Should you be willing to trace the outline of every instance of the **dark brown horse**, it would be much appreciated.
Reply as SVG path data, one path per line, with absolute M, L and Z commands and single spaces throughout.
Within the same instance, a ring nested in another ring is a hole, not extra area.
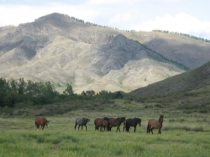
M 117 127 L 116 133 L 118 131 L 120 131 L 120 127 L 121 123 L 125 123 L 125 117 L 119 117 L 115 119 L 116 118 L 112 118 L 104 117 L 105 120 L 107 120 L 110 126 L 110 132 L 112 127 Z
M 131 119 L 127 119 L 124 126 L 125 126 L 127 132 L 129 132 L 130 127 L 134 127 L 134 132 L 136 132 L 136 127 L 138 123 L 140 127 L 141 125 L 141 119 L 139 118 L 129 118 Z
M 159 129 L 158 134 L 161 134 L 161 130 L 163 122 L 163 115 L 160 115 L 160 116 L 159 120 L 151 119 L 149 120 L 147 128 L 147 133 L 151 133 L 149 132 L 151 131 L 153 135 L 153 129 Z
M 38 130 L 41 125 L 41 127 L 43 131 L 45 126 L 49 127 L 49 124 L 48 126 L 49 122 L 46 118 L 42 117 L 36 117 L 35 120 L 35 124 Z
M 110 129 L 109 128 L 109 124 L 107 120 L 104 120 L 104 118 L 96 118 L 94 121 L 95 126 L 95 130 L 99 130 L 99 127 L 101 132 L 102 130 L 103 129 L 109 131 Z

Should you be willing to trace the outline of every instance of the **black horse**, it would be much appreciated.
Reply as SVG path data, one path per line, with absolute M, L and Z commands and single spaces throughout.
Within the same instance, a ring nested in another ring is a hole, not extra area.
M 119 117 L 115 119 L 116 118 L 112 118 L 104 117 L 104 120 L 107 120 L 109 124 L 109 129 L 111 132 L 111 129 L 113 126 L 118 128 L 117 129 L 116 131 L 118 131 L 119 130 L 120 132 L 120 127 L 121 123 L 125 123 L 125 117 Z
M 76 118 L 75 125 L 74 129 L 76 129 L 76 128 L 78 124 L 78 131 L 81 125 L 82 128 L 82 130 L 84 125 L 86 127 L 86 131 L 87 131 L 87 127 L 86 124 L 88 123 L 90 126 L 90 119 L 86 118 L 78 118 L 77 120 Z
M 139 118 L 132 118 L 134 119 L 131 118 L 129 119 L 127 119 L 125 123 L 127 133 L 128 132 L 129 132 L 130 127 L 134 127 L 134 132 L 136 132 L 136 127 L 138 123 L 140 127 L 141 125 L 141 119 Z

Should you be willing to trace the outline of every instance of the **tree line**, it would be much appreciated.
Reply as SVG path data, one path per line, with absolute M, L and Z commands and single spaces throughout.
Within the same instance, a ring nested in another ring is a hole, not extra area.
M 153 32 L 160 32 L 170 34 L 174 34 L 186 36 L 194 39 L 206 42 L 210 43 L 210 40 L 199 37 L 198 37 L 191 35 L 183 33 L 173 32 L 168 31 L 164 30 L 153 30 Z
M 94 90 L 84 91 L 80 94 L 78 94 L 74 93 L 72 86 L 69 84 L 67 84 L 65 90 L 61 93 L 55 90 L 55 89 L 54 85 L 50 82 L 36 82 L 29 80 L 26 81 L 22 78 L 15 80 L 13 79 L 7 80 L 3 78 L 0 78 L 0 107 L 14 107 L 18 105 L 20 103 L 25 103 L 35 105 L 42 104 L 42 105 L 46 104 L 50 104 L 56 102 L 63 102 L 73 100 L 83 100 L 104 99 L 116 99 L 123 98 L 123 94 L 120 92 L 114 92 L 114 93 L 104 90 L 101 91 L 97 93 L 96 94 Z

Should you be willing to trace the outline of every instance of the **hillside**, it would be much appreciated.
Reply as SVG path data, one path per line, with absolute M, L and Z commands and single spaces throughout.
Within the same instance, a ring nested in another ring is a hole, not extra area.
M 75 92 L 80 93 L 85 90 L 91 90 L 98 91 L 102 90 L 117 91 L 122 91 L 129 92 L 133 90 L 165 79 L 184 72 L 183 66 L 191 69 L 197 67 L 201 64 L 206 63 L 210 56 L 206 51 L 210 48 L 210 44 L 205 42 L 199 41 L 186 37 L 182 40 L 189 41 L 193 45 L 197 42 L 197 49 L 191 48 L 191 44 L 182 49 L 183 43 L 179 37 L 158 32 L 127 32 L 100 26 L 85 22 L 62 14 L 55 13 L 35 19 L 35 22 L 22 24 L 17 27 L 2 27 L 0 30 L 0 67 L 1 69 L 0 76 L 8 79 L 12 78 L 16 79 L 21 78 L 37 81 L 50 81 L 54 83 L 56 87 L 63 88 L 68 82 L 72 85 Z M 157 44 L 157 38 L 161 38 L 164 42 L 168 42 L 169 44 Z M 173 39 L 177 44 L 170 44 Z M 180 50 L 174 50 L 173 45 Z M 187 61 L 194 65 L 189 65 Z
M 131 34 L 131 38 L 135 39 L 144 44 L 150 49 L 154 50 L 165 57 L 169 59 L 179 63 L 190 69 L 194 69 L 210 61 L 210 44 L 209 42 L 205 42 L 191 38 L 187 36 L 181 35 L 177 33 L 170 33 L 158 32 L 154 31 L 152 32 L 136 32 Z
M 129 94 L 138 95 L 142 95 L 140 96 L 147 95 L 166 95 L 179 92 L 190 91 L 194 91 L 192 90 L 198 91 L 203 88 L 207 88 L 210 87 L 210 61 L 202 66 L 193 70 L 180 74 L 159 82 L 157 82 L 146 87 L 134 90 Z

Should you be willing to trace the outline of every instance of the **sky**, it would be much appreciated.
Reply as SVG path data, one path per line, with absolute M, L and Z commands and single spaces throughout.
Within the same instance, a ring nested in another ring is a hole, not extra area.
M 89 22 L 101 25 L 120 29 L 121 30 L 149 31 L 156 30 L 165 30 L 173 32 L 184 33 L 210 40 L 210 0 L 0 0 L 0 27 L 11 25 L 17 26 L 22 23 L 32 22 L 39 17 L 56 12 L 69 15 L 69 16 L 84 20 L 85 22 Z

